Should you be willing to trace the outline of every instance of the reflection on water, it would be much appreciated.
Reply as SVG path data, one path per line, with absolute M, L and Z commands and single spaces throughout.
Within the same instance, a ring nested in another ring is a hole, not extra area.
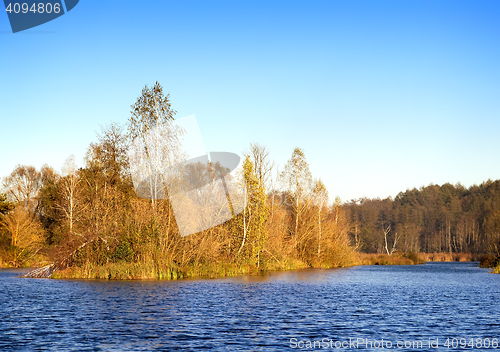
M 416 266 L 371 266 L 326 270 L 303 270 L 215 280 L 155 281 L 72 281 L 17 278 L 18 270 L 0 270 L 0 350 L 73 350 L 77 351 L 190 350 L 202 348 L 216 350 L 270 350 L 291 350 L 290 340 L 298 341 L 366 339 L 392 341 L 406 341 L 439 339 L 439 349 L 417 348 L 404 350 L 452 350 L 443 346 L 446 338 L 500 338 L 500 310 L 497 305 L 500 297 L 500 275 L 489 274 L 487 269 L 478 268 L 476 263 L 430 263 Z

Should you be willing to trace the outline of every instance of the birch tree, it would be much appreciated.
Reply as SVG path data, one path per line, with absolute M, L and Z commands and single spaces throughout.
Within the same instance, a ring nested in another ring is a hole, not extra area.
M 129 153 L 131 172 L 137 192 L 141 186 L 145 188 L 140 195 L 149 197 L 154 210 L 155 208 L 156 200 L 166 197 L 164 173 L 168 167 L 175 164 L 181 152 L 179 139 L 183 132 L 179 127 L 173 125 L 174 118 L 176 111 L 171 108 L 170 95 L 164 95 L 162 87 L 157 81 L 153 87 L 145 86 L 136 102 L 132 107 L 131 115 L 128 121 L 128 129 L 132 142 Z
M 255 259 L 257 266 L 260 266 L 260 259 L 267 237 L 267 232 L 265 224 L 268 214 L 268 209 L 266 205 L 266 196 L 263 187 L 254 171 L 252 162 L 248 154 L 243 163 L 243 180 L 245 185 L 244 189 L 245 195 L 245 206 L 241 217 L 243 232 L 241 243 L 239 247 L 238 253 L 242 253 L 243 249 L 248 247 L 247 254 Z
M 392 246 L 392 249 L 389 250 L 388 243 L 388 234 L 390 233 L 392 226 L 390 225 L 386 226 L 388 227 L 383 226 L 385 249 L 388 255 L 391 256 L 394 252 L 396 250 L 396 246 L 399 239 L 398 233 L 395 234 Z
M 297 147 L 294 150 L 290 159 L 285 166 L 284 170 L 280 176 L 282 181 L 293 199 L 293 205 L 292 205 L 295 217 L 295 226 L 294 230 L 295 244 L 296 247 L 299 230 L 299 221 L 302 214 L 308 207 L 311 190 L 312 177 L 303 150 Z
M 323 210 L 324 205 L 328 202 L 328 193 L 325 186 L 322 181 L 319 179 L 314 181 L 313 192 L 313 198 L 316 205 L 318 209 L 318 248 L 317 253 L 319 258 L 321 253 L 322 229 L 322 221 L 321 214 Z
M 62 211 L 68 223 L 69 231 L 73 235 L 74 225 L 77 220 L 77 215 L 80 205 L 80 189 L 79 185 L 81 181 L 76 165 L 74 155 L 71 155 L 66 161 L 63 168 L 63 178 L 59 181 L 59 186 L 61 198 L 61 202 L 58 206 Z

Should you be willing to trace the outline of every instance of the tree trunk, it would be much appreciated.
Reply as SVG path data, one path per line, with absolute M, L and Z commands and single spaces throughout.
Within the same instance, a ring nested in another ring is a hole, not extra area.
M 320 256 L 321 248 L 321 208 L 320 206 L 318 213 L 318 224 L 319 230 L 318 247 L 318 257 Z

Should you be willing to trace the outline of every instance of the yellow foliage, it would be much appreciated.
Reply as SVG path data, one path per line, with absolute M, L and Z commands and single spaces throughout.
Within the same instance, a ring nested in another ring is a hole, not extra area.
M 34 256 L 39 250 L 43 241 L 43 231 L 41 225 L 35 220 L 32 217 L 26 209 L 21 206 L 17 206 L 14 210 L 0 219 L 0 226 L 6 230 L 13 248 L 13 257 L 12 261 L 14 266 L 18 266 L 24 261 Z

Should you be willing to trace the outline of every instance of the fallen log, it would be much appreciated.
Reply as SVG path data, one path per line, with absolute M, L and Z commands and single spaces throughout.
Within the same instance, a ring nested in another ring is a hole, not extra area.
M 56 264 L 50 264 L 43 267 L 34 269 L 29 271 L 20 277 L 27 278 L 50 278 L 55 270 L 56 270 L 55 265 Z
M 22 275 L 19 277 L 26 278 L 51 278 L 53 274 L 56 270 L 62 270 L 71 266 L 73 262 L 74 255 L 88 244 L 92 243 L 96 241 L 101 241 L 105 243 L 108 251 L 110 250 L 108 243 L 103 237 L 99 237 L 94 240 L 87 241 L 79 246 L 72 252 L 67 255 L 62 259 L 54 263 L 45 266 L 40 268 L 33 269 Z

